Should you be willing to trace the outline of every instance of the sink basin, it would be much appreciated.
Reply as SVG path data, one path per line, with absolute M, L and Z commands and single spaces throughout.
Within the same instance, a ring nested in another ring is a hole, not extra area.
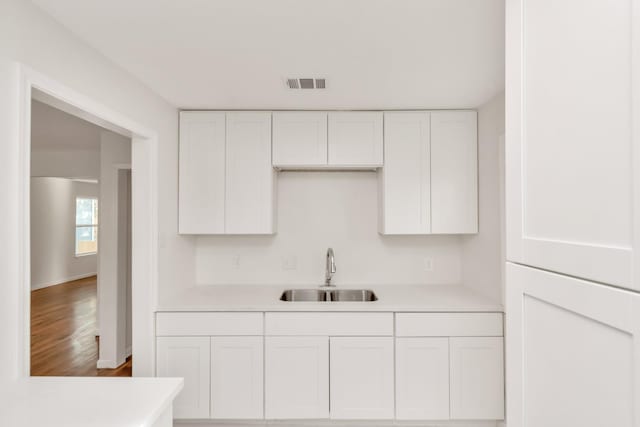
M 370 290 L 358 289 L 291 289 L 283 292 L 279 300 L 290 302 L 368 302 L 377 301 L 377 297 L 374 292 Z
M 295 302 L 321 302 L 329 300 L 330 296 L 327 295 L 328 291 L 317 289 L 291 289 L 283 292 L 280 300 L 284 301 Z
M 335 290 L 331 291 L 331 300 L 339 302 L 368 302 L 377 301 L 377 297 L 374 292 L 370 290 L 350 289 L 342 289 L 340 290 Z

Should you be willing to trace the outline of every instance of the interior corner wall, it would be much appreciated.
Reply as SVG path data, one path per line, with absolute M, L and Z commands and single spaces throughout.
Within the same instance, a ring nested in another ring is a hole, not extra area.
M 53 150 L 33 149 L 31 152 L 31 177 L 63 177 L 72 178 L 99 179 L 100 163 L 100 153 L 96 150 Z
M 76 197 L 99 198 L 98 184 L 78 182 L 63 178 L 31 178 L 31 289 L 35 290 L 94 275 L 97 271 L 97 258 L 95 254 L 80 256 L 75 256 L 75 219 Z
M 489 297 L 495 301 L 503 302 L 503 252 L 502 247 L 504 234 L 501 208 L 503 201 L 501 182 L 504 167 L 503 163 L 501 143 L 505 130 L 505 104 L 504 93 L 501 93 L 482 106 L 478 110 L 478 153 L 479 195 L 479 234 L 464 236 L 462 246 L 462 273 L 463 283 L 477 292 Z
M 157 177 L 158 199 L 156 208 L 158 217 L 157 284 L 159 295 L 173 287 L 194 283 L 195 261 L 194 238 L 177 235 L 177 185 L 178 117 L 177 108 L 169 104 L 139 81 L 82 41 L 31 2 L 22 0 L 2 0 L 0 4 L 0 111 L 0 139 L 3 151 L 0 157 L 0 231 L 0 284 L 0 369 L 0 383 L 18 378 L 28 371 L 25 354 L 27 337 L 21 327 L 28 316 L 24 311 L 27 303 L 23 300 L 26 290 L 19 288 L 23 282 L 23 249 L 25 245 L 21 231 L 29 223 L 22 215 L 24 192 L 20 185 L 23 180 L 20 155 L 21 79 L 21 65 L 34 70 L 60 83 L 158 133 L 158 158 Z M 151 359 L 134 361 L 134 374 L 139 375 L 154 375 Z M 145 318 L 152 313 L 141 313 Z

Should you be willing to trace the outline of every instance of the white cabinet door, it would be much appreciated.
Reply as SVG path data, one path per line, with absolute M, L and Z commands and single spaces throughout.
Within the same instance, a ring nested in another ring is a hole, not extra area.
M 328 165 L 343 166 L 383 166 L 383 112 L 330 112 L 328 116 Z
M 332 337 L 330 341 L 330 397 L 331 419 L 392 419 L 394 415 L 394 347 L 393 337 Z
M 480 420 L 484 419 L 499 420 L 504 419 L 504 388 L 503 337 L 452 337 L 449 339 L 450 349 L 450 419 L 469 419 Z
M 309 419 L 328 418 L 329 414 L 329 337 L 265 337 L 265 415 L 267 419 Z
M 275 232 L 274 201 L 275 172 L 271 163 L 271 113 L 265 112 L 228 112 L 226 116 L 227 135 L 226 140 L 226 173 L 225 234 L 271 234 Z
M 445 234 L 478 233 L 478 200 L 477 115 L 475 111 L 453 111 L 449 112 L 431 112 L 431 234 Z
M 218 419 L 258 419 L 263 418 L 263 337 L 211 337 L 211 418 Z
M 225 112 L 180 112 L 179 177 L 179 232 L 183 234 L 215 234 L 224 232 L 225 166 Z
M 430 114 L 425 112 L 386 112 L 384 116 L 384 151 L 385 165 L 379 173 L 380 205 L 379 230 L 381 234 L 427 234 L 431 232 L 430 178 Z
M 325 166 L 327 162 L 327 112 L 308 112 L 300 111 L 298 112 L 273 112 L 273 165 L 280 167 L 304 167 Z
M 402 420 L 444 420 L 449 419 L 449 338 L 397 338 L 396 346 L 396 418 Z
M 157 337 L 157 377 L 184 377 L 184 387 L 174 401 L 174 416 L 179 419 L 198 418 L 209 418 L 210 386 L 210 337 Z
M 637 427 L 640 413 L 640 294 L 518 265 L 507 263 L 507 336 L 507 415 L 509 427 L 534 427 L 567 426 L 596 427 L 602 426 Z
M 640 214 L 640 70 L 640 18 L 637 1 L 582 0 L 508 0 L 507 5 L 506 119 L 507 190 L 507 258 L 511 261 L 590 280 L 640 290 Z M 567 19 L 571 15 L 571 31 L 567 31 Z

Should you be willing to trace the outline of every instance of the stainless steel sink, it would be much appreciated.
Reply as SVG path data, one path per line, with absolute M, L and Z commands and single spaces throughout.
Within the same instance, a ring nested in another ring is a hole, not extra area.
M 368 302 L 377 301 L 377 297 L 374 292 L 370 290 L 350 289 L 331 290 L 331 295 L 332 301 L 343 302 Z
M 284 301 L 295 302 L 321 302 L 325 301 L 330 300 L 330 296 L 326 295 L 331 291 L 326 291 L 318 289 L 291 289 L 283 292 L 280 300 Z
M 370 290 L 360 289 L 304 289 L 291 289 L 283 292 L 279 300 L 290 302 L 372 302 L 378 299 L 374 292 Z

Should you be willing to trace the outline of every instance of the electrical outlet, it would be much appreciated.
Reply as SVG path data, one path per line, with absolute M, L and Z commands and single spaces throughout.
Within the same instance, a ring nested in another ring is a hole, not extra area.
M 428 257 L 427 257 L 423 259 L 423 265 L 424 271 L 433 271 L 433 259 Z
M 296 270 L 297 268 L 297 258 L 294 254 L 290 256 L 283 256 L 282 259 L 282 269 L 285 270 L 291 271 L 292 270 Z

